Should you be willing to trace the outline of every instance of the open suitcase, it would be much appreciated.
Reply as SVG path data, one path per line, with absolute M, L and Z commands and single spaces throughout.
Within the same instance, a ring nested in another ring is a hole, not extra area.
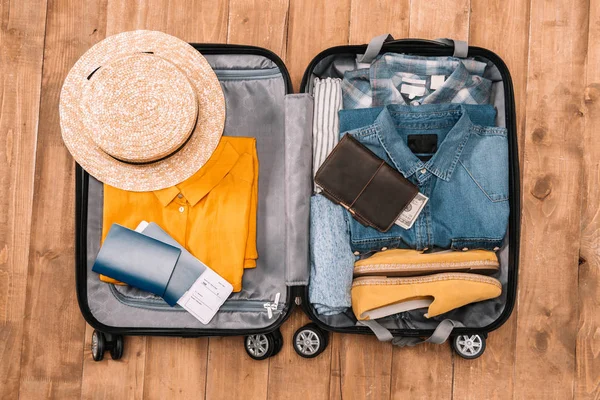
M 514 97 L 511 78 L 505 63 L 492 51 L 451 41 L 395 40 L 383 36 L 374 39 L 369 45 L 340 46 L 327 49 L 315 57 L 306 69 L 299 93 L 293 95 L 291 81 L 285 65 L 274 53 L 258 47 L 214 44 L 193 44 L 210 63 L 221 82 L 226 99 L 227 113 L 224 136 L 256 136 L 260 168 L 258 222 L 258 268 L 244 271 L 242 291 L 231 296 L 208 325 L 204 325 L 178 306 L 172 308 L 160 298 L 134 288 L 103 283 L 91 269 L 100 247 L 102 223 L 103 186 L 80 167 L 76 170 L 76 281 L 79 306 L 86 321 L 95 329 L 92 341 L 92 352 L 95 360 L 100 360 L 107 349 L 115 360 L 123 355 L 123 335 L 153 335 L 186 337 L 244 335 L 246 352 L 254 359 L 265 359 L 278 353 L 284 343 L 278 328 L 299 304 L 313 322 L 297 330 L 292 345 L 302 357 L 315 357 L 327 347 L 327 332 L 375 334 L 382 340 L 389 340 L 398 345 L 412 345 L 425 340 L 438 344 L 450 337 L 452 346 L 462 358 L 476 358 L 484 352 L 487 334 L 501 326 L 511 314 L 516 297 L 520 226 L 519 174 Z M 355 68 L 357 55 L 390 52 L 429 56 L 463 56 L 468 48 L 468 56 L 488 63 L 485 76 L 493 81 L 492 103 L 497 109 L 496 126 L 507 127 L 509 150 L 509 195 L 510 215 L 507 235 L 499 252 L 500 270 L 495 276 L 502 284 L 502 294 L 498 298 L 468 305 L 452 311 L 441 318 L 424 319 L 421 312 L 407 312 L 379 319 L 377 330 L 358 324 L 351 311 L 333 316 L 319 316 L 308 301 L 309 270 L 309 212 L 312 189 L 312 82 L 315 77 L 341 77 L 346 70 Z

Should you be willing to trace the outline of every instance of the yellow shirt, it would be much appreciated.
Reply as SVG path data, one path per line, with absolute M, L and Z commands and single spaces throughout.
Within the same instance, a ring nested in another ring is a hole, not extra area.
M 244 268 L 255 268 L 258 255 L 256 245 L 256 217 L 258 198 L 258 161 L 255 138 L 223 137 L 209 160 L 196 174 L 179 184 L 162 190 L 147 192 L 130 192 L 104 184 L 103 242 L 113 222 L 134 230 L 141 221 L 155 222 L 196 257 L 232 284 L 235 292 L 241 291 Z M 105 282 L 120 283 L 101 274 L 100 279 Z

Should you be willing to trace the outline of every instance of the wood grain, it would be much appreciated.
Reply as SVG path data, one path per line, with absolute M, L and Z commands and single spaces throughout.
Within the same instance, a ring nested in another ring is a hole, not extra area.
M 396 399 L 411 398 L 420 398 L 443 399 L 452 397 L 453 373 L 453 354 L 447 346 L 433 346 L 428 344 L 413 348 L 394 348 L 393 352 L 392 373 L 392 398 Z M 449 7 L 449 1 L 420 2 L 416 3 L 412 1 L 408 31 L 405 37 L 425 37 L 430 38 L 440 37 L 463 38 L 468 37 L 468 2 L 455 2 L 455 7 Z M 444 36 L 434 33 L 443 25 L 446 29 Z M 430 10 L 431 4 L 441 9 Z M 419 8 L 413 8 L 414 4 L 419 4 Z M 448 24 L 449 19 L 453 20 L 453 24 Z
M 286 59 L 294 87 L 298 90 L 301 78 L 311 59 L 322 49 L 341 44 L 347 44 L 348 38 L 348 24 L 350 9 L 350 0 L 336 0 L 332 1 L 316 0 L 303 1 L 295 0 L 290 0 L 289 9 L 288 41 Z M 307 398 L 320 399 L 327 398 L 330 382 L 329 373 L 325 374 L 321 371 L 329 371 L 332 352 L 329 347 L 315 359 L 309 360 L 304 359 L 297 355 L 293 349 L 291 341 L 296 330 L 309 322 L 308 318 L 296 310 L 281 329 L 284 340 L 284 348 L 278 356 L 270 362 L 269 379 L 269 399 L 289 398 Z M 288 371 L 295 371 L 291 376 Z M 298 391 L 303 394 L 298 397 Z M 305 384 L 310 381 L 310 386 Z
M 341 350 L 343 334 L 334 333 L 329 336 L 329 345 L 331 354 L 330 377 L 330 381 L 329 400 L 342 400 L 342 373 L 341 358 L 340 354 Z
M 197 398 L 203 398 L 205 394 L 208 338 L 152 337 L 147 342 L 144 373 L 144 399 Z
M 290 0 L 290 5 L 288 27 L 288 40 L 286 61 L 294 86 L 297 92 L 303 74 L 309 63 L 318 53 L 326 48 L 337 45 L 348 44 L 349 32 L 348 32 L 350 9 L 350 0 Z
M 528 399 L 532 397 L 565 399 L 573 396 L 577 318 L 577 282 L 579 251 L 583 161 L 582 163 L 583 115 L 579 105 L 584 92 L 584 70 L 587 45 L 588 1 L 558 1 L 551 4 L 537 0 L 532 0 L 526 109 L 527 113 L 524 164 L 522 246 L 518 304 L 514 395 L 515 399 Z
M 469 39 L 471 45 L 487 48 L 500 56 L 508 66 L 514 85 L 520 165 L 522 165 L 525 134 L 525 107 L 528 53 L 529 7 L 529 0 L 491 1 L 471 0 L 470 31 Z M 507 399 L 513 395 L 514 377 L 513 373 L 516 341 L 516 322 L 517 306 L 513 314 L 501 329 L 490 334 L 487 341 L 488 349 L 481 358 L 474 360 L 466 360 L 455 356 L 454 365 L 453 397 L 463 399 Z M 502 375 L 503 379 L 492 379 Z
M 146 337 L 132 336 L 125 339 L 124 357 L 122 361 L 95 362 L 91 356 L 90 343 L 93 330 L 90 326 L 86 324 L 85 337 L 85 345 L 83 357 L 83 365 L 81 398 L 90 399 L 142 399 L 144 387 L 144 374 L 146 350 Z M 106 21 L 98 27 L 98 36 L 103 37 L 113 35 L 124 31 L 144 28 L 143 21 L 136 15 L 140 13 L 133 3 L 126 3 L 113 0 L 106 0 Z M 110 359 L 110 354 L 106 353 L 105 358 Z
M 210 338 L 208 360 L 206 384 L 206 400 L 213 400 L 221 399 L 225 400 L 246 398 L 259 400 L 267 398 L 268 386 L 269 361 L 254 361 L 244 352 L 244 339 L 240 337 L 225 337 L 223 338 Z
M 410 15 L 410 37 L 427 39 L 448 38 L 459 40 L 468 40 L 469 32 L 469 12 L 470 0 L 430 0 L 426 1 L 416 0 L 411 0 Z
M 583 151 L 584 157 L 583 205 L 581 225 L 582 229 L 580 254 L 578 303 L 579 315 L 577 338 L 575 399 L 600 399 L 600 142 L 597 128 L 600 123 L 600 48 L 598 44 L 600 37 L 600 5 L 596 2 L 591 2 L 589 14 L 589 33 L 587 43 L 587 57 L 585 77 L 586 86 L 583 97 L 584 122 L 585 126 Z
M 108 35 L 125 31 L 139 29 L 160 30 L 189 42 L 206 42 L 225 43 L 227 38 L 227 28 L 228 4 L 227 0 L 207 0 L 192 2 L 184 0 L 141 0 L 133 2 L 118 0 L 108 0 L 108 10 L 107 31 Z
M 137 29 L 161 30 L 188 42 L 226 42 L 228 2 L 224 0 L 214 0 L 190 3 L 183 0 L 146 0 L 139 4 L 118 2 L 112 7 L 112 0 L 109 9 L 111 17 L 115 12 L 127 15 L 126 19 L 115 18 L 119 25 L 110 27 L 110 32 Z M 135 339 L 141 341 L 146 340 L 145 353 L 144 386 L 143 385 L 144 398 L 187 397 L 201 397 L 204 393 L 206 377 L 206 365 L 208 354 L 208 338 L 190 340 L 150 337 L 145 339 Z M 164 365 L 170 365 L 168 371 L 160 372 Z
M 284 346 L 278 355 L 270 360 L 269 367 L 268 392 L 268 399 L 272 400 L 319 399 L 327 399 L 330 385 L 330 374 L 322 372 L 330 370 L 331 350 L 330 346 L 321 354 L 313 359 L 306 359 L 299 356 L 294 350 L 292 341 L 295 331 L 309 322 L 309 320 L 300 309 L 296 309 L 288 321 L 282 326 L 281 331 L 284 338 Z
M 101 0 L 72 1 L 68 0 L 52 0 L 48 5 L 36 159 L 34 196 L 27 289 L 27 300 L 24 317 L 23 351 L 21 361 L 20 398 L 74 398 L 80 395 L 82 359 L 85 325 L 76 302 L 74 275 L 74 162 L 62 142 L 58 117 L 59 94 L 65 76 L 77 59 L 93 44 L 100 39 L 98 29 L 105 20 L 104 14 L 106 6 Z
M 332 353 L 332 357 L 339 357 L 341 370 L 341 399 L 368 399 L 377 400 L 390 398 L 391 389 L 392 357 L 392 349 L 390 344 L 385 342 L 379 342 L 375 336 L 357 335 L 341 335 L 338 355 Z
M 349 40 L 349 44 L 363 44 L 368 43 L 373 38 L 379 35 L 387 33 L 391 34 L 395 38 L 401 39 L 406 37 L 409 30 L 410 6 L 410 0 L 400 0 L 396 1 L 390 0 L 352 0 L 351 5 Z
M 23 318 L 26 301 L 26 288 L 32 213 L 36 140 L 37 136 L 46 12 L 45 2 L 41 2 L 40 7 L 32 7 L 21 1 L 0 1 L 0 213 L 0 361 L 0 398 L 17 398 L 19 392 L 20 366 L 23 332 Z
M 392 399 L 404 399 L 408 398 L 423 399 L 452 399 L 452 352 L 448 345 L 423 344 L 418 346 L 395 350 L 393 354 L 392 384 Z
M 206 394 L 206 399 L 226 399 L 240 397 L 263 399 L 267 397 L 269 366 L 269 361 L 258 362 L 251 359 L 244 350 L 243 337 L 236 338 L 210 339 L 207 365 Z M 254 9 L 248 9 L 248 4 L 232 1 L 229 7 L 229 16 L 227 20 L 241 18 L 244 23 L 243 30 L 236 26 L 226 30 L 229 36 L 221 42 L 236 43 L 242 43 L 259 46 L 268 44 L 274 46 L 273 50 L 283 51 L 283 47 L 277 49 L 277 43 L 274 36 L 265 40 L 264 33 L 283 35 L 285 31 L 286 17 L 285 19 L 284 3 L 276 2 L 265 4 L 253 3 Z M 269 23 L 270 27 L 264 25 Z
M 368 337 L 360 335 L 340 335 L 337 345 L 332 349 L 331 359 L 336 361 L 334 365 L 339 369 L 340 379 L 330 386 L 333 396 L 337 396 L 338 389 L 340 398 L 361 398 L 378 399 L 389 398 L 392 392 L 391 386 L 393 379 L 392 355 L 394 350 L 390 344 L 378 342 L 374 337 Z M 409 26 L 409 1 L 373 1 L 353 0 L 351 4 L 349 39 L 350 43 L 367 43 L 375 36 L 385 33 L 390 33 L 400 38 L 408 36 Z
M 235 44 L 247 44 L 266 48 L 274 52 L 285 61 L 287 34 L 286 28 L 287 24 L 287 14 L 289 6 L 289 0 L 231 0 L 229 5 L 228 42 Z
M 469 39 L 470 45 L 487 48 L 499 55 L 508 66 L 513 83 L 515 98 L 520 165 L 523 164 L 526 113 L 525 106 L 527 81 L 529 41 L 529 22 L 530 0 L 471 0 L 470 29 Z

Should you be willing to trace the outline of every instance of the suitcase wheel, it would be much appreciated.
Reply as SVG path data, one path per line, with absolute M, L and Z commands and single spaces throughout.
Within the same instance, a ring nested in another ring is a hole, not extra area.
M 305 358 L 314 358 L 323 352 L 326 348 L 328 344 L 328 333 L 320 328 L 315 323 L 310 323 L 299 329 L 295 333 L 293 339 L 293 347 L 297 354 Z
M 104 352 L 108 350 L 110 352 L 112 360 L 117 360 L 121 358 L 123 354 L 123 335 L 115 335 L 105 334 L 102 332 L 94 330 L 92 334 L 91 350 L 93 359 L 95 361 L 101 361 L 104 357 Z
M 93 360 L 97 362 L 102 360 L 104 356 L 104 353 L 106 345 L 106 340 L 103 333 L 96 330 L 94 330 L 92 336 L 91 349 Z
M 474 359 L 480 357 L 484 353 L 486 346 L 486 337 L 482 334 L 476 334 L 472 335 L 460 335 L 452 337 L 451 345 L 454 350 L 457 354 L 463 358 L 468 359 Z
M 273 332 L 264 334 L 250 335 L 245 337 L 245 350 L 250 357 L 255 360 L 264 360 L 277 354 L 283 346 L 283 338 L 280 331 L 278 330 Z

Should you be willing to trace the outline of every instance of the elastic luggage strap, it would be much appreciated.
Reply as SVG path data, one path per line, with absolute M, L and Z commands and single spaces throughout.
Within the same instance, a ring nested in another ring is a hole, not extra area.
M 427 339 L 423 339 L 416 337 L 398 337 L 394 338 L 390 331 L 375 320 L 370 320 L 358 321 L 358 325 L 362 325 L 366 326 L 373 331 L 373 332 L 380 341 L 389 341 L 394 345 L 402 347 L 409 346 L 411 347 L 423 343 L 442 344 L 449 338 L 454 328 L 464 326 L 459 322 L 447 319 L 441 322 L 436 328 L 431 336 Z
M 370 64 L 377 56 L 381 51 L 384 44 L 395 40 L 391 34 L 383 34 L 374 38 L 370 41 L 364 54 L 358 57 L 357 59 L 359 63 L 365 63 Z M 453 56 L 460 58 L 466 58 L 468 55 L 468 43 L 465 41 L 456 40 L 445 38 L 435 39 L 435 41 L 448 45 L 452 45 L 454 49 Z

